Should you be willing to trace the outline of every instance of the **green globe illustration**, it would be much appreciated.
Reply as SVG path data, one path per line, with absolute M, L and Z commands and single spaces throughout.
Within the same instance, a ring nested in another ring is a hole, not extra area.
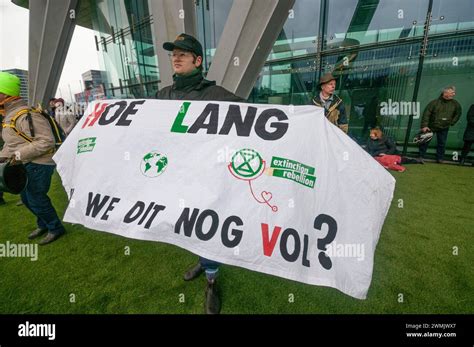
M 156 177 L 162 174 L 165 170 L 168 164 L 168 160 L 166 156 L 162 154 L 155 151 L 153 151 L 146 154 L 143 158 L 140 165 L 142 174 L 147 177 Z

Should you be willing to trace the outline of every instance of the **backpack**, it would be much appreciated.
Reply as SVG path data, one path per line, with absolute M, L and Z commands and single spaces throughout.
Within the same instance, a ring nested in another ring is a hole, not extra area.
M 1 124 L 4 128 L 8 127 L 14 130 L 18 136 L 22 137 L 26 141 L 30 143 L 33 142 L 35 135 L 31 112 L 38 114 L 43 117 L 47 120 L 49 124 L 54 137 L 55 143 L 55 148 L 51 151 L 55 153 L 64 141 L 66 137 L 66 135 L 64 131 L 59 125 L 54 118 L 46 112 L 39 108 L 35 108 L 31 107 L 31 108 L 21 110 L 11 119 L 9 124 Z M 16 122 L 23 114 L 27 114 L 26 118 L 28 122 L 29 126 L 31 137 L 17 129 Z

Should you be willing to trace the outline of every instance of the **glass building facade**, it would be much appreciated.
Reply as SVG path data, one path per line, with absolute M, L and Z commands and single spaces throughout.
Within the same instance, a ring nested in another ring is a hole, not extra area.
M 104 89 L 108 98 L 125 98 L 152 97 L 158 90 L 159 70 L 152 35 L 152 19 L 149 13 L 148 0 L 108 0 L 104 1 L 84 0 L 90 2 L 90 14 L 93 28 L 96 33 L 95 38 L 96 49 L 100 51 L 99 58 L 101 70 L 106 71 L 107 82 Z
M 447 153 L 460 149 L 466 122 L 466 112 L 474 100 L 474 0 L 296 0 L 248 99 L 248 102 L 298 105 L 309 104 L 312 96 L 318 92 L 318 80 L 323 73 L 332 72 L 337 79 L 336 93 L 344 100 L 349 117 L 349 135 L 360 143 L 365 142 L 370 126 L 379 125 L 402 146 L 406 138 L 411 141 L 418 130 L 422 113 L 428 102 L 438 97 L 445 86 L 454 85 L 457 90 L 456 98 L 462 105 L 463 113 L 459 122 L 449 130 Z M 91 15 L 102 67 L 108 73 L 105 91 L 108 98 L 127 98 L 152 97 L 158 89 L 159 71 L 151 27 L 153 20 L 149 13 L 148 0 L 84 0 L 91 2 Z M 209 68 L 230 10 L 235 0 L 196 0 L 196 13 L 198 36 L 205 49 L 204 70 Z M 415 115 L 409 133 L 409 114 L 388 115 L 381 107 L 382 103 L 419 101 L 419 118 Z M 409 151 L 417 149 L 409 143 Z M 426 17 L 431 9 L 431 18 Z

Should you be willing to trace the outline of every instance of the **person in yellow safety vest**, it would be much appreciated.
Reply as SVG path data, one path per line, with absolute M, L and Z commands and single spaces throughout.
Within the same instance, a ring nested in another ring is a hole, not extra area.
M 38 244 L 45 245 L 56 240 L 65 233 L 65 229 L 60 220 L 47 194 L 50 188 L 52 176 L 56 166 L 52 158 L 55 147 L 55 139 L 48 120 L 40 114 L 29 109 L 26 101 L 20 97 L 20 80 L 17 76 L 4 72 L 0 72 L 0 113 L 2 117 L 2 136 L 4 143 L 3 149 L 0 153 L 0 162 L 13 161 L 20 161 L 24 164 L 27 174 L 28 182 L 25 189 L 21 193 L 22 202 L 36 216 L 37 228 L 27 237 L 32 240 L 46 233 L 46 235 Z

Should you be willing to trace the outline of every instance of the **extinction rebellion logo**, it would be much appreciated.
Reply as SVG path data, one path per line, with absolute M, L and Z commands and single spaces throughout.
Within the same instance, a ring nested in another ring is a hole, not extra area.
M 276 157 L 272 157 L 271 168 L 269 172 L 271 176 L 283 178 L 291 180 L 302 185 L 313 189 L 317 178 L 314 176 L 315 168 L 308 166 L 296 161 L 288 159 Z
M 96 143 L 96 137 L 91 137 L 87 138 L 84 138 L 79 140 L 77 146 L 77 154 L 88 152 L 92 152 L 94 150 Z
M 265 167 L 265 161 L 261 157 L 259 153 L 251 149 L 242 149 L 234 154 L 234 156 L 232 157 L 229 169 L 233 175 L 240 179 L 244 179 L 256 178 L 262 174 Z
M 247 181 L 249 185 L 250 191 L 254 199 L 259 203 L 268 205 L 274 213 L 278 211 L 278 206 L 269 204 L 273 197 L 272 192 L 262 191 L 259 198 L 254 193 L 252 186 L 252 181 L 260 177 L 265 170 L 266 165 L 259 153 L 251 149 L 243 149 L 238 151 L 234 154 L 228 167 L 231 174 L 236 178 L 240 180 Z
M 267 169 L 266 162 L 257 151 L 250 149 L 241 149 L 232 156 L 230 164 L 228 164 L 228 168 L 231 174 L 236 178 L 240 180 L 247 181 L 249 185 L 250 191 L 254 199 L 259 203 L 268 205 L 274 213 L 278 211 L 278 207 L 269 203 L 273 197 L 272 193 L 268 191 L 262 191 L 259 197 L 255 195 L 252 185 L 252 181 L 260 177 L 264 172 L 270 176 L 278 177 L 293 181 L 311 189 L 314 188 L 316 180 L 315 173 L 315 168 L 290 159 L 276 157 L 272 157 L 271 167 Z
M 166 156 L 156 151 L 153 151 L 146 154 L 142 159 L 140 166 L 142 174 L 147 177 L 153 178 L 158 176 L 162 174 L 165 170 L 168 164 L 168 160 Z

